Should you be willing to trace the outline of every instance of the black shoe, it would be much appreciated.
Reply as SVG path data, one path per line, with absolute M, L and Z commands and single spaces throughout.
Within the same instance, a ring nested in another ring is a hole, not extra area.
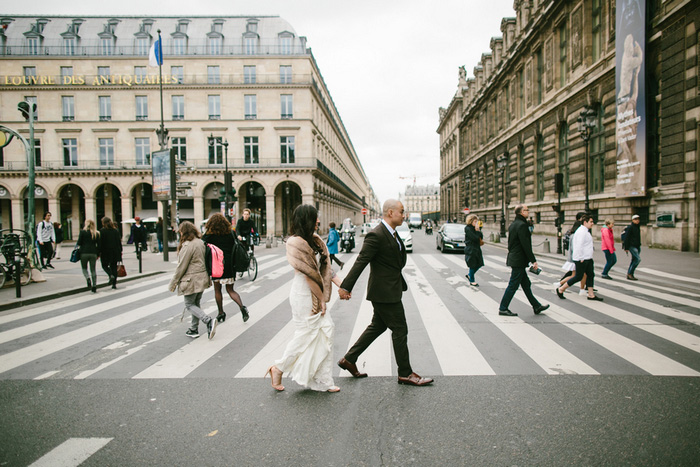
M 533 308 L 534 314 L 538 315 L 543 311 L 547 310 L 550 306 L 549 304 L 547 305 L 540 305 L 536 307 Z
M 558 287 L 557 289 L 556 287 L 555 291 L 557 295 L 560 299 L 566 299 L 566 298 L 563 293 L 560 292 Z
M 199 334 L 197 330 L 188 329 L 186 332 L 186 336 L 193 338 L 198 338 L 199 336 Z
M 598 296 L 593 296 L 595 297 L 587 297 L 588 300 L 597 301 L 603 301 L 603 298 L 602 298 Z
M 54 265 L 49 264 L 46 264 L 46 268 L 55 269 L 53 266 Z
M 86 279 L 87 287 L 91 289 L 92 288 L 92 284 L 90 279 Z
M 216 319 L 219 322 L 224 322 L 226 318 L 226 314 L 227 313 L 223 312 L 217 316 Z
M 116 281 L 112 283 L 111 288 L 113 289 L 117 289 L 116 285 Z
M 214 337 L 217 324 L 217 320 L 215 319 L 210 319 L 210 320 L 207 324 L 208 339 L 210 339 L 210 340 Z
M 249 314 L 247 308 L 248 307 L 242 306 L 240 309 L 243 321 L 243 322 L 247 322 L 249 318 Z
M 518 314 L 516 313 L 514 313 L 509 310 L 499 310 L 499 315 L 504 316 L 518 316 Z
M 91 292 L 94 293 L 96 293 L 96 285 L 93 285 L 91 288 Z
M 635 278 L 632 274 L 627 274 L 627 279 L 629 280 L 636 281 L 639 279 Z
M 470 285 L 474 287 L 479 287 L 479 284 L 475 282 L 470 282 Z
M 608 280 L 613 280 L 613 278 L 606 274 L 604 275 L 601 276 L 601 277 Z

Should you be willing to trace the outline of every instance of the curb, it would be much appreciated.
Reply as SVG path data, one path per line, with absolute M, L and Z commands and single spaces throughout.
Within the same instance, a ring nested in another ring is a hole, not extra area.
M 54 299 L 73 295 L 90 290 L 86 287 L 80 287 L 75 289 L 70 289 L 29 298 L 21 298 L 17 300 L 0 306 L 0 312 L 5 311 Z M 144 273 L 134 276 L 127 277 L 119 281 L 120 283 L 133 281 L 139 279 L 166 273 L 166 271 L 153 271 L 155 272 Z M 111 286 L 107 283 L 96 286 L 99 289 Z

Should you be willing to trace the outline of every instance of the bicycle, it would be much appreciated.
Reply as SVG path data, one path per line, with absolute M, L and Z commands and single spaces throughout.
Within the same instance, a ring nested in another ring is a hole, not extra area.
M 20 284 L 24 286 L 28 285 L 31 281 L 31 271 L 32 267 L 29 257 L 30 254 L 28 246 L 31 240 L 28 234 L 22 230 L 12 229 L 0 230 L 0 251 L 5 259 L 0 265 L 0 288 L 4 287 L 6 281 L 15 281 L 16 269 L 16 257 L 19 256 Z
M 246 243 L 248 248 L 247 252 L 249 260 L 247 271 L 249 280 L 253 281 L 257 278 L 258 270 L 258 266 L 257 261 L 254 255 L 253 245 L 257 244 L 255 242 L 254 234 L 250 233 L 252 234 L 246 237 Z

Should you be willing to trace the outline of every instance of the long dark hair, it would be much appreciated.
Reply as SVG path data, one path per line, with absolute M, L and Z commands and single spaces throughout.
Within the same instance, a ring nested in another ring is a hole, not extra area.
M 317 225 L 318 213 L 317 209 L 311 205 L 305 204 L 307 205 L 300 205 L 293 211 L 292 218 L 292 223 L 290 231 L 291 234 L 303 238 L 316 254 L 321 255 L 321 262 L 325 262 L 326 256 L 323 252 L 322 248 L 317 245 L 313 237 Z

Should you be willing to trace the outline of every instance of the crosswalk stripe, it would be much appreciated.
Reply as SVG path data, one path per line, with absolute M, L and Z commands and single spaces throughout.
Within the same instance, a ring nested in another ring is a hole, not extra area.
M 287 299 L 291 285 L 291 281 L 287 281 L 282 286 L 256 302 L 248 306 L 250 313 L 249 322 L 217 327 L 215 338 L 211 340 L 206 339 L 206 334 L 184 346 L 139 373 L 132 378 L 137 379 L 172 378 L 184 378 L 232 342 L 245 331 L 249 329 Z M 276 270 L 280 274 L 291 272 L 291 267 L 287 266 Z
M 582 317 L 550 301 L 550 309 L 546 312 L 547 316 L 571 329 L 597 344 L 652 375 L 663 376 L 700 376 L 698 372 L 615 332 Z M 516 295 L 517 300 L 527 302 L 525 297 Z M 548 302 L 540 300 L 544 304 Z
M 80 465 L 91 456 L 115 438 L 70 438 L 46 454 L 29 466 L 32 467 L 72 467 Z
M 173 296 L 164 299 L 156 304 L 149 304 L 81 328 L 8 353 L 0 356 L 0 374 L 25 364 L 93 338 L 105 333 L 149 316 L 182 302 L 182 297 Z
M 392 354 L 391 331 L 387 330 L 374 341 L 359 357 L 356 364 L 360 372 L 365 372 L 372 376 L 392 376 Z M 363 298 L 357 315 L 351 336 L 350 343 L 350 347 L 354 344 L 370 323 L 373 316 L 373 307 L 371 303 Z M 349 376 L 348 372 L 341 372 L 341 376 Z M 360 294 L 360 290 L 354 290 L 353 294 Z
M 414 269 L 414 274 L 404 274 L 409 286 L 409 291 L 415 301 L 444 375 L 458 375 L 462 374 L 485 375 L 491 375 L 496 374 L 483 356 L 428 282 L 412 258 L 408 258 L 407 265 Z
M 438 270 L 449 269 L 449 267 L 435 258 L 434 255 L 426 254 L 417 255 L 428 264 L 432 268 Z
M 638 267 L 637 270 L 643 272 L 656 276 L 669 278 L 678 281 L 695 283 L 696 284 L 700 284 L 700 279 L 691 278 L 686 276 L 681 276 L 674 274 L 656 270 L 654 269 L 643 267 Z

